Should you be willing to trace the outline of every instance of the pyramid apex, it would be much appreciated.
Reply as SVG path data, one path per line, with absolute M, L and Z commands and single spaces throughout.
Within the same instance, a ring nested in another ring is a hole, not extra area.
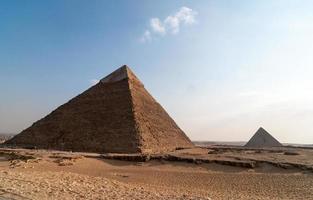
M 262 133 L 260 134 L 270 134 L 262 127 L 261 127 L 257 130 L 256 135 L 258 132 L 258 134 Z
M 122 65 L 121 67 L 114 71 L 110 74 L 102 79 L 101 80 L 100 82 L 105 83 L 111 83 L 119 81 L 125 79 L 138 79 L 134 74 L 130 68 L 130 67 L 126 65 Z
M 125 64 L 120 67 L 121 68 L 131 68 L 127 65 Z
M 129 71 L 130 70 L 131 71 L 130 67 L 127 65 L 122 65 L 121 67 L 116 70 L 116 71 L 120 69 L 122 70 Z

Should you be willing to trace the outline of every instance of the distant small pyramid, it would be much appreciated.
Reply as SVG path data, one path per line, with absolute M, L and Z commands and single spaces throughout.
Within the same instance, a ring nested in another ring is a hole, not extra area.
M 270 134 L 264 129 L 261 126 L 258 130 L 249 141 L 245 146 L 246 147 L 258 148 L 267 147 L 277 147 L 284 146 L 278 141 Z
M 174 121 L 146 90 L 143 85 L 128 66 L 124 65 L 104 78 L 97 84 L 58 108 L 51 113 L 5 143 L 8 145 L 46 149 L 68 150 L 75 151 L 90 152 L 129 153 L 145 153 L 171 151 L 179 147 L 193 147 L 192 143 L 182 130 L 178 127 Z

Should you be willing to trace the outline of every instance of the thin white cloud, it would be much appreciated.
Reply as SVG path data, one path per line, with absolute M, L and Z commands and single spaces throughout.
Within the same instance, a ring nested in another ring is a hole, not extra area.
M 154 36 L 155 35 L 159 35 L 164 36 L 169 33 L 174 34 L 172 35 L 178 34 L 182 25 L 192 25 L 196 23 L 196 16 L 198 13 L 190 8 L 186 7 L 181 7 L 177 12 L 172 15 L 167 16 L 162 22 L 159 18 L 150 18 L 150 25 L 149 29 L 146 30 L 140 40 L 142 42 L 144 42 L 151 41 Z
M 165 27 L 162 24 L 159 18 L 153 18 L 151 19 L 150 20 L 150 25 L 152 30 L 156 33 L 162 34 L 162 35 L 166 33 Z
M 179 32 L 181 23 L 182 24 L 187 25 L 191 25 L 195 23 L 196 22 L 195 18 L 197 14 L 197 12 L 187 7 L 181 7 L 179 11 L 173 15 L 167 17 L 164 21 L 165 24 L 172 34 L 176 34 Z
M 169 16 L 165 19 L 165 23 L 167 27 L 171 32 L 173 34 L 177 34 L 179 32 L 180 28 L 180 22 L 178 18 L 174 16 Z
M 92 79 L 89 81 L 91 85 L 95 85 L 100 82 L 99 81 L 98 79 L 97 79 Z
M 140 42 L 144 43 L 150 41 L 151 41 L 151 34 L 149 30 L 146 30 L 140 39 Z

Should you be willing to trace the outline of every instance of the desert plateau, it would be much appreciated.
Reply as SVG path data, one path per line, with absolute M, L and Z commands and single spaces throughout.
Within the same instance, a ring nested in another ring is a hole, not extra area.
M 42 150 L 8 149 L 4 148 L 0 149 L 1 158 L 0 167 L 0 177 L 1 199 L 113 199 L 227 199 L 312 199 L 313 193 L 313 149 L 307 148 L 297 148 L 291 147 L 263 149 L 248 149 L 240 147 L 212 146 L 178 150 L 167 154 L 146 155 L 136 154 L 113 154 L 75 153 L 60 151 Z

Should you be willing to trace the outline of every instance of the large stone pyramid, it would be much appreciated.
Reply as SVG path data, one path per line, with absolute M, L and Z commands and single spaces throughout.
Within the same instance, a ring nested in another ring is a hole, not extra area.
M 264 129 L 262 127 L 258 129 L 258 130 L 245 146 L 248 147 L 256 148 L 269 147 L 278 147 L 283 145 L 279 142 L 271 135 Z
M 182 130 L 178 127 L 174 121 L 147 91 L 144 86 L 128 67 L 124 65 L 84 92 L 58 108 L 48 115 L 17 135 L 5 143 L 8 145 L 18 146 L 28 148 L 33 148 L 66 150 L 88 152 L 137 153 L 152 153 L 170 151 L 180 147 L 193 147 L 192 143 Z

